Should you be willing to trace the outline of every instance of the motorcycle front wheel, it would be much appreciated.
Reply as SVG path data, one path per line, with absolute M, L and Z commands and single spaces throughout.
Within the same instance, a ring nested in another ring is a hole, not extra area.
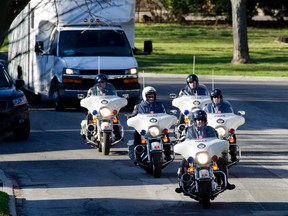
M 160 178 L 160 177 L 162 173 L 162 154 L 160 153 L 156 154 L 152 154 L 151 157 L 152 160 L 151 163 L 153 175 L 156 178 Z
M 111 132 L 104 132 L 102 137 L 101 148 L 102 151 L 104 155 L 109 155 L 110 151 L 111 143 Z
M 211 182 L 207 181 L 199 183 L 199 203 L 202 204 L 202 208 L 205 209 L 210 209 L 210 198 L 211 186 Z

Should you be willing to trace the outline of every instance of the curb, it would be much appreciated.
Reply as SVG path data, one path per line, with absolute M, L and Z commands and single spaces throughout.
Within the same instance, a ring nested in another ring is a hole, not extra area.
M 276 77 L 254 76 L 219 76 L 215 75 L 214 78 L 215 81 L 220 80 L 240 81 L 245 81 L 249 82 L 262 81 L 272 82 L 277 81 L 288 81 L 288 77 Z M 183 79 L 184 84 L 185 82 L 186 77 L 190 74 L 167 74 L 149 73 L 145 73 L 139 72 L 139 76 L 140 78 L 145 77 L 155 78 L 159 77 L 170 78 L 179 78 Z M 201 80 L 211 80 L 213 76 L 209 75 L 200 75 L 196 74 L 199 78 Z
M 9 207 L 10 213 L 12 216 L 16 216 L 17 215 L 16 212 L 15 195 L 14 196 L 13 186 L 12 182 L 8 179 L 2 170 L 0 170 L 0 183 L 1 181 L 3 185 L 2 187 L 2 191 L 8 194 L 9 196 Z M 1 190 L 1 187 L 0 189 Z

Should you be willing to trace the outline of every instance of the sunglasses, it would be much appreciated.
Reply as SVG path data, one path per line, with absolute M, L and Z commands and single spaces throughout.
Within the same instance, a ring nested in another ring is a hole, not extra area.
M 220 96 L 213 96 L 213 98 L 220 98 Z
M 148 95 L 145 97 L 150 98 L 154 98 L 154 95 Z
M 196 119 L 196 121 L 203 121 L 205 120 L 198 118 L 200 119 Z

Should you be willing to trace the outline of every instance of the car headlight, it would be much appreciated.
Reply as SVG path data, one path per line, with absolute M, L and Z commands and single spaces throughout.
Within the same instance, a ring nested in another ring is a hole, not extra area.
M 209 156 L 208 153 L 204 152 L 201 152 L 197 154 L 196 157 L 197 161 L 201 164 L 207 164 L 209 160 Z
M 64 70 L 64 74 L 71 75 L 79 75 L 80 73 L 80 71 L 76 69 L 66 68 Z
M 102 107 L 99 111 L 101 115 L 101 116 L 105 117 L 109 117 L 113 115 L 112 109 L 111 111 L 109 108 L 105 107 L 103 109 Z
M 150 134 L 154 137 L 158 136 L 159 134 L 160 136 L 160 129 L 158 127 L 154 126 L 153 126 L 148 129 L 148 130 Z
M 130 68 L 132 69 L 128 69 L 124 72 L 127 74 L 137 74 L 138 70 L 137 68 Z
M 29 103 L 28 102 L 25 96 L 21 96 L 21 97 L 16 98 L 12 100 L 12 105 L 15 106 L 19 106 L 25 104 Z
M 222 126 L 218 126 L 220 127 L 215 128 L 219 136 L 219 138 L 222 138 L 226 136 L 226 128 Z

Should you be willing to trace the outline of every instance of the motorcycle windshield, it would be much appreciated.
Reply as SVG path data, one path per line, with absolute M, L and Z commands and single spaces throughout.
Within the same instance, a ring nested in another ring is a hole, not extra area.
M 208 125 L 209 125 L 215 128 L 220 125 L 220 126 L 224 126 L 229 129 L 232 128 L 236 130 L 239 127 L 245 123 L 245 119 L 243 116 L 237 115 L 233 113 L 212 114 L 210 114 L 208 113 L 207 116 L 208 121 Z
M 143 130 L 148 131 L 149 127 L 154 126 L 152 125 L 158 126 L 161 130 L 165 128 L 170 129 L 172 125 L 176 124 L 177 120 L 177 117 L 172 115 L 170 115 L 163 113 L 164 114 L 160 113 L 161 114 L 139 114 L 134 117 L 128 119 L 127 121 L 127 125 L 134 128 L 135 129 L 140 133 L 142 129 Z
M 191 111 L 194 109 L 199 108 L 197 109 L 202 109 L 210 102 L 211 102 L 210 96 L 199 96 L 186 95 L 173 99 L 172 104 L 173 106 L 178 108 L 181 112 L 182 113 L 184 113 L 185 110 Z

